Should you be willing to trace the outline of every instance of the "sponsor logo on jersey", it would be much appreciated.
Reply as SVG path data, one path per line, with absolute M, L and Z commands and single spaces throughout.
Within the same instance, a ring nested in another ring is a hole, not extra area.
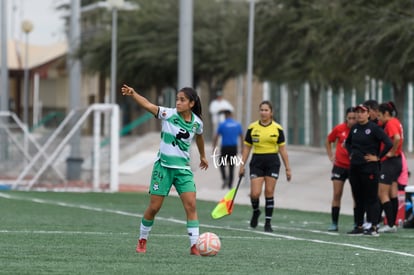
M 195 132 L 196 132 L 197 129 L 200 128 L 200 124 L 196 122 L 196 123 L 193 124 L 192 131 Z

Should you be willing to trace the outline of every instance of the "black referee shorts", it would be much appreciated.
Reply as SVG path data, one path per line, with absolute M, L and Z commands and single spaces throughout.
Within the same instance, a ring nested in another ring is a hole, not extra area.
M 250 169 L 250 178 L 264 177 L 267 176 L 272 177 L 278 179 L 279 175 L 280 167 L 280 162 L 279 155 L 277 154 L 253 154 L 250 163 L 249 167 Z

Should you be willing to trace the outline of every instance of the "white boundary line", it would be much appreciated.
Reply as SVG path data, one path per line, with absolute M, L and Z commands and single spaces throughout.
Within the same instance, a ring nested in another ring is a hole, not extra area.
M 15 230 L 17 231 L 11 230 L 0 230 L 0 234 L 49 234 L 54 235 L 52 234 L 61 235 L 59 234 L 64 235 L 64 234 L 69 235 L 128 235 L 132 233 L 121 232 L 117 233 L 111 232 L 98 232 L 78 231 L 56 231 L 36 230 Z
M 365 246 L 346 243 L 338 243 L 329 241 L 325 241 L 316 239 L 309 239 L 303 238 L 272 233 L 263 232 L 246 229 L 234 228 L 226 226 L 217 226 L 205 224 L 200 224 L 200 227 L 211 228 L 216 228 L 218 229 L 252 233 L 264 236 L 270 236 L 277 237 L 289 240 L 304 241 L 314 243 L 348 247 L 356 248 L 366 250 L 399 255 L 401 256 L 414 257 L 414 254 L 403 252 L 391 250 L 374 248 Z M 135 217 L 142 217 L 142 215 L 123 211 L 107 209 L 82 205 L 77 205 L 69 203 L 50 201 L 42 199 L 33 198 L 29 198 L 14 196 L 4 193 L 0 192 L 0 198 L 15 200 L 29 201 L 30 202 L 60 206 L 64 207 L 75 208 L 99 212 L 102 212 L 120 215 Z M 170 218 L 165 218 L 157 216 L 157 220 L 161 220 L 185 225 L 186 221 Z M 0 231 L 0 233 L 6 233 L 8 232 Z M 44 232 L 42 231 L 32 231 L 35 232 Z

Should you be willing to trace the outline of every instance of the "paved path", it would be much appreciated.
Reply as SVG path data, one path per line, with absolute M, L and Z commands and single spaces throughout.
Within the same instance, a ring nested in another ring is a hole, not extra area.
M 325 212 L 330 212 L 330 207 L 332 196 L 332 184 L 330 180 L 330 175 L 331 165 L 324 151 L 300 147 L 288 146 L 288 152 L 292 174 L 292 179 L 289 183 L 286 179 L 283 166 L 282 164 L 280 177 L 277 183 L 275 195 L 275 208 L 281 208 Z M 198 182 L 198 198 L 209 200 L 219 200 L 227 191 L 220 188 L 222 183 L 218 169 L 211 167 L 211 171 L 207 172 L 201 171 L 195 171 L 195 178 Z M 249 188 L 249 181 L 245 179 L 237 195 L 236 202 L 237 203 L 250 205 Z M 342 203 L 342 213 L 352 214 L 352 198 L 349 184 L 346 183 Z M 263 193 L 260 202 L 264 207 L 264 197 Z
M 330 175 L 331 165 L 325 153 L 325 149 L 317 149 L 306 147 L 288 145 L 288 152 L 293 176 L 291 182 L 287 182 L 285 176 L 283 166 L 281 170 L 281 176 L 276 186 L 275 205 L 276 208 L 281 208 L 325 212 L 330 212 L 330 205 L 332 197 L 332 184 L 330 180 Z M 152 151 L 154 158 L 158 149 L 159 137 L 159 133 L 148 139 L 145 146 L 138 146 L 142 148 L 138 153 L 145 157 L 142 162 L 148 164 L 136 171 L 120 174 L 120 182 L 123 190 L 139 191 L 146 192 L 148 188 L 148 184 L 151 174 L 152 164 L 148 160 L 149 153 Z M 219 201 L 225 194 L 228 190 L 220 188 L 222 184 L 219 169 L 215 167 L 211 155 L 209 158 L 209 168 L 206 172 L 196 168 L 194 172 L 195 179 L 197 186 L 197 194 L 199 200 Z M 249 182 L 244 179 L 236 198 L 236 204 L 250 204 L 249 191 Z M 347 181 L 344 191 L 341 212 L 348 214 L 352 214 L 352 199 L 349 184 Z M 206 143 L 206 153 L 210 156 L 212 153 L 211 143 Z M 121 170 L 126 166 L 132 167 L 126 160 L 121 166 Z M 261 199 L 261 205 L 264 205 L 264 199 Z M 195 160 L 199 156 L 195 153 Z M 140 162 L 136 157 L 134 161 Z M 193 151 L 197 149 L 193 146 Z M 175 191 L 170 194 L 174 195 Z M 196 162 L 194 166 L 197 167 Z

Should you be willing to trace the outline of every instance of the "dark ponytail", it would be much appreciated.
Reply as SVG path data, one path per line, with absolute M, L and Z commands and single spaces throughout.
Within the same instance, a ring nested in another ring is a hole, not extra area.
M 189 87 L 185 87 L 179 90 L 182 92 L 183 92 L 190 101 L 191 103 L 193 100 L 194 104 L 194 105 L 191 110 L 194 113 L 201 119 L 202 119 L 202 108 L 201 104 L 200 99 L 196 92 L 193 88 Z
M 398 112 L 395 105 L 392 101 L 388 101 L 390 102 L 383 103 L 379 105 L 379 110 L 382 114 L 386 114 L 384 113 L 387 112 L 393 117 L 397 117 L 398 116 Z

